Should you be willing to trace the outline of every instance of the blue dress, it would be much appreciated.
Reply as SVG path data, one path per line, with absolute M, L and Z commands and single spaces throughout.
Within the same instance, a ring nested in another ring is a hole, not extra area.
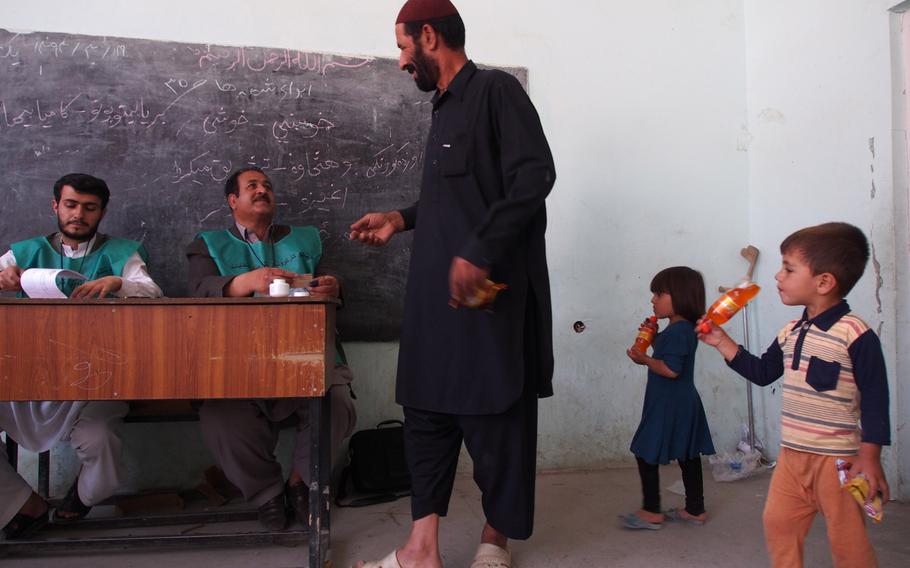
M 652 464 L 666 464 L 673 460 L 686 460 L 697 458 L 700 454 L 709 455 L 715 452 L 703 406 L 694 384 L 695 353 L 698 343 L 692 322 L 682 320 L 671 324 L 656 336 L 653 346 L 653 357 L 663 361 L 670 369 L 678 374 L 676 380 L 664 377 L 649 370 L 641 421 L 632 441 L 630 449 L 635 455 Z

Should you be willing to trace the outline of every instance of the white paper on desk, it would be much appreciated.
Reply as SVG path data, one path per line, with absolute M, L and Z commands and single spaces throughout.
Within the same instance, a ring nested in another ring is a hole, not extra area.
M 86 280 L 87 277 L 75 271 L 63 269 L 48 269 L 34 268 L 25 270 L 20 276 L 20 285 L 24 293 L 30 298 L 51 298 L 55 299 L 68 297 L 59 288 L 56 283 L 58 277 L 65 278 Z

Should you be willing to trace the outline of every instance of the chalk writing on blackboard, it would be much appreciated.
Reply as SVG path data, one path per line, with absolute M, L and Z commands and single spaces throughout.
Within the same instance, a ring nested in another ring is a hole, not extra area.
M 226 228 L 231 222 L 222 183 L 237 167 L 258 166 L 272 178 L 280 208 L 277 223 L 316 225 L 323 239 L 323 269 L 340 277 L 346 305 L 339 313 L 339 327 L 344 339 L 384 340 L 397 338 L 410 243 L 406 234 L 382 250 L 358 246 L 346 240 L 347 227 L 364 212 L 404 207 L 417 201 L 426 134 L 430 119 L 429 96 L 416 89 L 411 78 L 390 59 L 336 55 L 280 48 L 222 46 L 48 33 L 14 33 L 0 30 L 0 166 L 6 174 L 0 184 L 6 222 L 0 228 L 0 249 L 20 239 L 57 230 L 48 204 L 53 182 L 65 172 L 86 172 L 106 179 L 113 195 L 101 231 L 143 241 L 151 256 L 150 271 L 169 297 L 185 294 L 186 266 L 184 249 L 198 231 Z M 525 80 L 523 70 L 510 70 Z

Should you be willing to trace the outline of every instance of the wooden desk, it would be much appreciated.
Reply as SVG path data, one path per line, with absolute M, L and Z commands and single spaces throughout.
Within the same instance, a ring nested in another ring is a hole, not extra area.
M 0 298 L 0 401 L 51 400 L 131 400 L 309 397 L 313 453 L 310 490 L 309 567 L 322 567 L 329 550 L 329 435 L 326 391 L 326 377 L 334 365 L 335 300 L 323 297 L 297 298 L 252 298 L 41 300 Z

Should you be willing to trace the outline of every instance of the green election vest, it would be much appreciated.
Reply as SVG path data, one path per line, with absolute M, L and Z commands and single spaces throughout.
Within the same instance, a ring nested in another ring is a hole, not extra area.
M 290 227 L 290 233 L 276 243 L 266 243 L 262 241 L 252 244 L 240 239 L 228 230 L 200 232 L 197 237 L 203 239 L 222 276 L 235 276 L 265 266 L 279 268 L 301 274 L 313 274 L 322 254 L 322 245 L 317 228 L 310 226 L 303 227 Z
M 312 226 L 290 226 L 290 233 L 276 243 L 266 243 L 262 241 L 250 243 L 236 236 L 230 230 L 200 232 L 197 236 L 205 242 L 209 252 L 222 276 L 236 276 L 265 266 L 280 268 L 300 274 L 314 274 L 322 253 L 322 244 L 318 230 Z M 347 364 L 341 344 L 336 333 L 336 345 L 335 364 Z
M 125 263 L 137 251 L 143 260 L 148 263 L 147 254 L 141 243 L 132 240 L 110 237 L 95 250 L 82 257 L 70 258 L 53 248 L 47 237 L 38 237 L 14 243 L 10 247 L 14 254 L 17 265 L 24 270 L 29 268 L 66 269 L 78 272 L 86 276 L 88 281 L 99 279 L 108 276 L 121 276 Z M 68 297 L 82 281 L 63 278 L 60 287 Z

